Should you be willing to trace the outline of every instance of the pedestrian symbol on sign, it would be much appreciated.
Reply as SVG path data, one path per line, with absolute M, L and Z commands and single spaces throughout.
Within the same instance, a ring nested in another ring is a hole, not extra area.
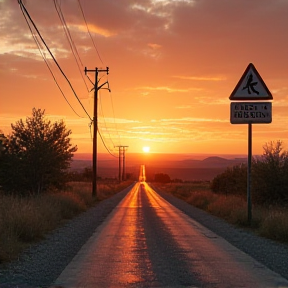
M 256 90 L 255 90 L 254 86 L 255 86 L 259 83 L 257 82 L 253 82 L 253 75 L 251 72 L 250 75 L 248 77 L 246 84 L 246 86 L 242 88 L 242 90 L 247 89 L 249 94 L 251 94 L 250 88 L 254 93 L 256 93 L 258 96 L 259 94 L 260 93 Z
M 272 100 L 273 98 L 271 93 L 264 82 L 262 78 L 252 63 L 250 63 L 244 72 L 242 76 L 238 82 L 236 86 L 232 92 L 229 98 L 231 100 Z

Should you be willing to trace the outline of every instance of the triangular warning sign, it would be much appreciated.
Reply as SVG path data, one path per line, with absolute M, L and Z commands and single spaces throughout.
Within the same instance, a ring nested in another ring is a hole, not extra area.
M 251 62 L 246 69 L 243 75 L 234 89 L 229 98 L 231 100 L 269 100 L 273 99 L 273 97 L 260 75 L 253 64 Z

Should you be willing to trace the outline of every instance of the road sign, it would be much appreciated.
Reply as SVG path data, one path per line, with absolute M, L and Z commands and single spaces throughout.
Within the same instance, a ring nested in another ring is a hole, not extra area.
M 272 103 L 270 102 L 231 102 L 230 105 L 230 120 L 231 124 L 239 124 L 260 123 L 271 123 L 272 121 Z
M 253 64 L 251 63 L 250 63 L 244 72 L 238 83 L 235 88 L 231 94 L 229 98 L 231 100 L 269 100 L 273 99 L 273 97 L 260 75 Z

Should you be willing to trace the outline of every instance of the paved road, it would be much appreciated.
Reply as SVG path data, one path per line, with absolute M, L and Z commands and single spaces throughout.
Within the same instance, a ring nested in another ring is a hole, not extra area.
M 226 241 L 181 212 L 162 198 L 145 183 L 138 182 L 96 231 L 58 278 L 54 284 L 67 288 L 79 287 L 83 288 L 108 287 L 222 287 L 288 287 L 288 281 L 270 270 L 233 246 Z

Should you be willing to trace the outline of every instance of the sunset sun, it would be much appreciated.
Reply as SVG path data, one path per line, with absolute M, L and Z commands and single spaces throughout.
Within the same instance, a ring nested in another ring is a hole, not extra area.
M 149 153 L 150 151 L 150 147 L 146 146 L 145 145 L 142 149 L 144 153 Z

